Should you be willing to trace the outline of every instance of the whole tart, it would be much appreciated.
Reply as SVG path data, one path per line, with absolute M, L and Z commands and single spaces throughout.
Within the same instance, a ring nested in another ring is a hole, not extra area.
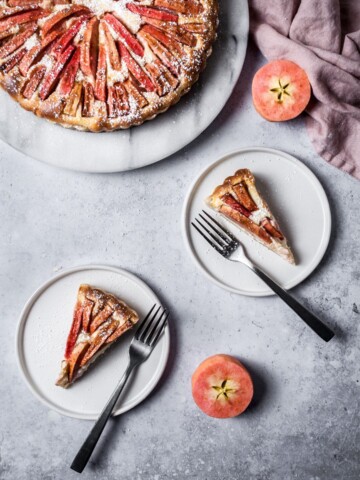
M 5 0 L 0 0 L 0 84 L 22 107 L 63 126 L 96 132 L 127 128 L 138 125 L 165 111 L 185 94 L 197 80 L 211 52 L 218 21 L 218 0 Z

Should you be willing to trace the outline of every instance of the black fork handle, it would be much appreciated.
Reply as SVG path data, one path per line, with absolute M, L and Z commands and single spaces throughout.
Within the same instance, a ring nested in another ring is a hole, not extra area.
M 97 443 L 113 410 L 116 403 L 132 371 L 136 365 L 129 362 L 127 369 L 122 377 L 113 393 L 87 437 L 73 461 L 70 468 L 79 473 L 83 471 L 88 462 Z
M 312 313 L 301 304 L 288 292 L 281 287 L 259 268 L 254 265 L 246 265 L 255 273 L 298 315 L 312 330 L 326 342 L 328 342 L 334 337 L 334 332 Z

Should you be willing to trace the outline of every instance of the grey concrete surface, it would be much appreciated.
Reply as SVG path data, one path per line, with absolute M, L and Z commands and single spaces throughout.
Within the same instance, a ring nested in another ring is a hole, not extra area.
M 157 480 L 180 479 L 221 480 L 359 480 L 360 316 L 360 183 L 327 164 L 315 154 L 307 136 L 303 119 L 280 125 L 267 123 L 256 114 L 251 103 L 250 87 L 253 74 L 264 60 L 250 44 L 244 69 L 234 92 L 224 111 L 200 138 L 171 158 L 144 169 L 123 174 L 105 175 L 78 174 L 53 168 L 26 157 L 4 144 L 0 144 L 1 293 L 0 476 L 1 480 L 69 480 L 79 477 L 68 467 L 92 423 L 63 417 L 47 409 L 32 396 L 20 376 L 15 358 L 14 339 L 17 320 L 24 302 L 37 287 L 61 268 L 90 263 L 106 263 L 129 269 L 148 282 L 172 310 L 172 343 L 170 360 L 161 382 L 149 398 L 130 412 L 112 421 L 82 478 L 109 480 Z M 185 193 L 196 173 L 222 154 L 233 149 L 252 145 L 279 148 L 299 158 L 314 171 L 326 189 L 331 205 L 334 225 L 330 246 L 320 267 L 293 292 L 335 329 L 337 337 L 328 344 L 321 343 L 277 298 L 248 298 L 230 294 L 207 281 L 188 258 L 180 232 L 180 214 Z M 214 420 L 203 415 L 191 400 L 190 375 L 201 360 L 214 353 L 229 353 L 241 359 L 254 375 L 256 392 L 253 404 L 243 416 L 229 420 Z

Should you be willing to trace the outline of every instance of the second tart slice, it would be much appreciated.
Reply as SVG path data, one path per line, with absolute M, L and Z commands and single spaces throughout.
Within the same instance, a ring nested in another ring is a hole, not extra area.
M 61 364 L 61 370 L 56 385 L 66 388 L 84 373 L 90 364 L 124 333 L 137 323 L 139 315 L 124 302 L 113 295 L 96 288 L 82 284 L 79 289 L 73 317 L 73 322 L 68 336 L 63 360 Z
M 294 257 L 288 244 L 287 240 L 281 231 L 278 223 L 265 201 L 258 191 L 255 185 L 255 179 L 251 171 L 247 169 L 240 169 L 232 176 L 226 178 L 222 185 L 217 186 L 212 194 L 206 199 L 206 203 L 213 209 L 223 215 L 259 242 L 276 253 L 291 264 L 295 264 Z

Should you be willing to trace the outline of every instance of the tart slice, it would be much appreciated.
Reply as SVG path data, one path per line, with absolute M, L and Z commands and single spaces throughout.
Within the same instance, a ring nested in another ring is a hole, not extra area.
M 87 285 L 80 285 L 74 312 L 72 325 L 68 336 L 63 360 L 61 364 L 61 370 L 56 385 L 66 388 L 83 374 L 91 363 L 121 336 L 125 332 L 131 328 L 139 319 L 138 314 L 124 302 L 113 295 Z
M 280 256 L 291 264 L 295 264 L 294 257 L 288 244 L 287 240 L 281 231 L 278 223 L 267 204 L 258 191 L 255 185 L 255 179 L 251 171 L 247 169 L 240 169 L 232 176 L 226 178 L 223 184 L 215 188 L 213 194 L 206 199 L 206 203 L 213 209 L 220 213 L 259 242 Z

